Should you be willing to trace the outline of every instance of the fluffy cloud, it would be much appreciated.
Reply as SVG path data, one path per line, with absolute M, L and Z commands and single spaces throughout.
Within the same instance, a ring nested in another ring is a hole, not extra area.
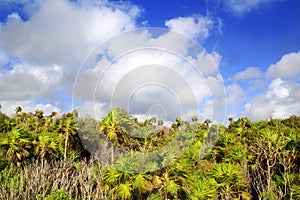
M 243 15 L 250 12 L 255 9 L 256 9 L 262 5 L 275 2 L 273 1 L 275 0 L 221 0 L 221 1 L 230 11 L 239 16 Z
M 226 101 L 227 104 L 232 104 L 236 106 L 237 106 L 240 100 L 241 100 L 241 96 L 245 94 L 245 92 L 238 84 L 234 83 L 235 84 L 232 84 L 226 87 L 227 100 Z
M 28 21 L 24 21 L 14 14 L 15 17 L 10 17 L 6 23 L 2 27 L 0 34 L 0 44 L 7 52 L 16 56 L 25 61 L 43 65 L 48 64 L 62 64 L 60 65 L 73 64 L 82 61 L 85 55 L 90 48 L 94 47 L 97 43 L 102 42 L 123 31 L 130 30 L 135 27 L 135 16 L 132 16 L 119 9 L 115 9 L 108 7 L 80 7 L 75 4 L 67 1 L 53 0 L 48 0 L 43 3 L 38 11 L 34 13 Z M 137 12 L 128 12 L 135 14 Z
M 218 66 L 222 57 L 216 52 L 207 53 L 195 42 L 184 36 L 166 29 L 151 30 L 147 29 L 142 29 L 117 36 L 121 33 L 132 30 L 136 27 L 135 21 L 140 11 L 138 7 L 129 4 L 119 5 L 104 1 L 83 1 L 77 2 L 54 0 L 40 1 L 30 7 L 36 8 L 28 15 L 28 19 L 17 13 L 10 14 L 6 22 L 1 23 L 0 38 L 0 91 L 0 102 L 5 112 L 12 112 L 16 106 L 21 105 L 24 111 L 34 110 L 38 108 L 48 111 L 52 109 L 59 111 L 65 111 L 66 104 L 70 104 L 67 100 L 73 97 L 73 107 L 78 109 L 81 115 L 88 114 L 94 117 L 101 118 L 111 106 L 121 105 L 139 116 L 154 112 L 153 108 L 154 104 L 165 113 L 161 116 L 174 121 L 174 116 L 185 116 L 196 115 L 200 104 L 202 113 L 209 118 L 214 107 L 211 98 L 224 96 L 224 90 L 221 77 L 218 73 Z M 203 40 L 210 36 L 212 31 L 220 26 L 207 17 L 199 16 L 175 18 L 166 22 L 166 26 L 173 30 L 195 38 Z M 36 103 L 44 100 L 48 103 Z M 81 69 L 76 69 L 82 62 Z M 214 103 L 221 107 L 222 103 Z M 72 94 L 73 83 L 75 88 Z M 90 50 L 89 56 L 85 57 Z M 188 54 L 194 52 L 193 56 Z
M 249 67 L 247 68 L 243 71 L 237 73 L 233 76 L 232 80 L 235 81 L 241 81 L 250 79 L 254 79 L 261 78 L 263 77 L 263 73 L 261 72 L 259 68 L 255 67 Z
M 23 112 L 33 112 L 37 109 L 41 110 L 43 111 L 45 115 L 49 115 L 54 111 L 58 113 L 61 113 L 62 111 L 59 107 L 59 106 L 52 102 L 53 103 L 49 104 L 36 103 L 32 100 L 9 100 L 11 101 L 6 101 L 0 102 L 1 104 L 1 112 L 5 113 L 11 116 L 15 113 L 15 109 L 17 106 L 21 106 Z
M 288 117 L 293 114 L 300 114 L 300 106 L 299 102 L 300 98 L 300 86 L 296 83 L 284 81 L 279 78 L 275 79 L 269 84 L 268 89 L 266 94 L 261 94 L 254 98 L 252 101 L 245 104 L 245 115 L 249 117 L 250 119 L 255 121 L 270 118 L 268 117 L 277 118 L 283 118 Z
M 124 31 L 130 30 L 135 28 L 135 20 L 139 11 L 137 7 L 132 5 L 127 4 L 122 6 L 112 5 L 106 1 L 95 1 L 73 2 L 56 0 L 36 1 L 27 6 L 27 1 L 1 1 L 1 5 L 6 6 L 18 4 L 21 8 L 26 7 L 24 13 L 31 7 L 29 18 L 24 20 L 17 12 L 13 13 L 8 16 L 6 21 L 1 23 L 0 36 L 0 102 L 3 109 L 12 114 L 14 105 L 27 105 L 35 99 L 46 100 L 46 102 L 54 102 L 58 100 L 63 101 L 70 98 L 71 93 L 65 93 L 71 90 L 77 69 L 80 64 L 90 49 L 95 47 L 97 43 L 102 42 Z M 33 108 L 38 105 L 43 108 L 48 109 L 48 104 L 40 104 L 32 103 L 28 107 Z M 17 100 L 17 103 L 9 103 Z M 68 107 L 61 104 L 59 105 L 63 107 Z M 4 109 L 7 105 L 9 109 Z M 66 105 L 70 102 L 64 102 Z
M 207 17 L 199 16 L 195 16 L 197 17 L 180 17 L 166 21 L 165 25 L 173 31 L 175 31 L 185 35 L 189 37 L 194 38 L 206 39 L 209 35 L 214 24 L 212 20 Z
M 224 91 L 222 79 L 218 74 L 217 66 L 214 64 L 219 62 L 220 57 L 215 53 L 211 54 L 201 51 L 192 60 L 188 61 L 175 53 L 171 53 L 163 48 L 156 47 L 156 39 L 152 39 L 150 43 L 155 47 L 150 48 L 149 40 L 146 41 L 148 48 L 135 50 L 121 56 L 116 59 L 112 58 L 110 63 L 107 57 L 102 57 L 102 59 L 88 70 L 83 69 L 79 74 L 73 96 L 76 98 L 95 100 L 102 102 L 106 102 L 112 106 L 121 106 L 136 114 L 147 113 L 154 104 L 159 104 L 167 112 L 164 120 L 174 120 L 176 116 L 189 116 L 185 113 L 191 113 L 191 110 L 198 110 L 198 103 L 207 97 L 216 98 L 224 95 Z M 97 59 L 98 50 L 93 55 L 89 55 L 91 60 Z M 199 109 L 203 110 L 204 104 L 201 104 Z M 107 45 L 111 48 L 116 47 L 113 45 Z M 94 62 L 87 60 L 89 64 Z
M 298 52 L 293 52 L 282 56 L 281 60 L 274 64 L 270 65 L 266 73 L 267 77 L 272 78 L 279 78 L 277 77 L 286 78 L 298 78 L 299 80 L 300 74 L 300 51 Z
M 28 66 L 20 64 L 16 64 L 12 70 L 6 70 L 0 73 L 0 89 L 1 91 L 0 96 L 0 100 L 15 100 L 17 99 L 22 100 L 28 98 L 34 97 L 38 98 L 40 97 L 53 95 L 53 93 L 49 91 L 49 89 L 59 83 L 62 78 L 63 73 L 62 72 L 62 68 L 59 66 L 39 67 L 41 66 Z
M 266 72 L 261 72 L 257 67 L 250 67 L 236 74 L 229 80 L 237 82 L 227 87 L 227 92 L 228 96 L 227 101 L 227 108 L 233 113 L 241 113 L 240 116 L 246 116 L 255 121 L 270 118 L 268 117 L 279 118 L 288 117 L 293 114 L 300 114 L 300 107 L 298 102 L 300 101 L 300 87 L 298 82 L 300 70 L 300 52 L 294 52 L 283 55 L 282 57 L 278 62 L 269 66 Z M 243 85 L 243 89 L 239 87 Z M 241 107 L 245 109 L 237 109 Z M 235 106 L 233 109 L 231 105 Z M 247 93 L 243 91 L 245 89 Z M 240 95 L 242 95 L 242 99 Z

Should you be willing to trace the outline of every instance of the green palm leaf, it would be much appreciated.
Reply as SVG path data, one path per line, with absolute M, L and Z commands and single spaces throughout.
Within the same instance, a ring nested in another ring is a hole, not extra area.
M 116 189 L 116 193 L 117 197 L 121 198 L 122 199 L 130 199 L 132 194 L 131 195 L 132 189 L 132 188 L 131 184 L 127 183 L 122 183 L 118 185 Z

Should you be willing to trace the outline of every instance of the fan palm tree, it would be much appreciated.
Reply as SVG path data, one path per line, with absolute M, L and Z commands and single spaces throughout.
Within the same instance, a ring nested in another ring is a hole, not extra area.
M 43 117 L 44 112 L 42 110 L 36 109 L 35 111 L 35 115 L 38 119 L 42 119 Z
M 129 133 L 132 129 L 131 120 L 129 115 L 123 110 L 122 109 L 117 107 L 113 109 L 109 112 L 107 117 L 102 120 L 100 127 L 100 131 L 101 131 L 112 141 L 118 144 L 123 144 L 128 142 L 130 137 L 126 134 Z
M 163 120 L 158 120 L 157 123 L 157 125 L 162 126 L 164 124 Z
M 221 164 L 216 164 L 214 168 L 212 169 L 211 174 L 214 178 L 220 185 L 219 186 L 219 190 L 222 197 L 226 199 L 230 199 L 238 197 L 242 194 L 242 192 L 246 190 L 246 182 L 243 173 L 239 168 L 238 165 L 236 165 L 228 163 L 219 163 Z
M 111 199 L 127 199 L 131 197 L 132 185 L 127 181 L 130 180 L 130 175 L 128 172 L 124 171 L 120 171 L 112 167 L 110 167 L 106 169 L 103 174 L 103 182 L 106 186 L 105 188 L 110 189 Z
M 183 120 L 179 117 L 176 118 L 177 126 L 178 127 L 180 126 L 183 125 Z
M 69 117 L 65 119 L 62 119 L 61 124 L 60 123 L 61 128 L 65 135 L 64 138 L 65 138 L 64 145 L 64 159 L 68 158 L 67 157 L 67 154 L 68 148 L 70 141 L 69 142 L 70 138 L 71 137 L 77 133 L 76 130 L 75 122 L 73 118 L 71 117 Z
M 17 106 L 15 110 L 16 114 L 18 114 L 22 112 L 22 110 L 21 106 Z
M 210 119 L 206 119 L 204 122 L 207 127 L 209 127 L 209 125 L 211 122 L 211 120 Z
M 5 136 L 0 139 L 0 147 L 5 149 L 6 151 L 6 156 L 7 160 L 18 165 L 20 165 L 22 160 L 30 156 L 32 137 L 31 139 L 30 134 L 15 126 L 12 130 L 5 134 Z
M 189 199 L 196 200 L 216 199 L 217 199 L 218 195 L 217 188 L 218 188 L 218 184 L 214 179 L 210 178 L 206 178 L 202 177 L 194 176 L 191 182 L 191 194 L 189 195 Z
M 116 195 L 117 198 L 120 199 L 124 200 L 129 199 L 131 199 L 132 195 L 132 185 L 130 183 L 126 182 L 124 183 L 120 183 L 117 187 L 112 190 L 115 191 Z
M 193 122 L 197 122 L 198 121 L 198 117 L 196 116 L 194 116 L 191 118 Z
M 152 185 L 149 179 L 149 176 L 144 173 L 137 173 L 139 174 L 134 174 L 132 180 L 132 185 L 134 190 L 138 190 L 137 191 L 138 194 L 136 198 L 138 199 L 142 199 L 142 194 L 146 193 L 152 190 Z
M 45 133 L 42 134 L 38 135 L 38 141 L 34 141 L 32 142 L 35 146 L 34 150 L 36 155 L 37 154 L 40 158 L 42 161 L 48 153 L 49 154 L 57 158 L 58 156 L 57 151 L 58 145 L 54 137 L 53 138 L 53 134 Z

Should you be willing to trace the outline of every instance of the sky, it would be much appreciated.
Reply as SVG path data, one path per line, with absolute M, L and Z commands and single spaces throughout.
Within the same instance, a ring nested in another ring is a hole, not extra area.
M 142 119 L 153 115 L 167 121 L 172 121 L 178 116 L 187 119 L 195 115 L 201 120 L 210 118 L 214 121 L 227 121 L 227 117 L 247 117 L 253 121 L 275 118 L 284 118 L 300 114 L 300 0 L 179 0 L 175 1 L 141 0 L 122 1 L 90 0 L 0 0 L 0 97 L 1 111 L 9 115 L 13 114 L 18 105 L 26 112 L 42 109 L 46 115 L 54 111 L 61 113 L 77 109 L 82 116 L 86 114 L 101 119 L 111 107 L 120 106 L 132 114 Z

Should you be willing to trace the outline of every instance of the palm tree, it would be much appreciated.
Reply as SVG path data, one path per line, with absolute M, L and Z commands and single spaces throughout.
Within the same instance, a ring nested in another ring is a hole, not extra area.
M 40 158 L 42 161 L 46 156 L 48 154 L 49 154 L 57 158 L 58 157 L 57 153 L 58 147 L 58 145 L 55 139 L 52 134 L 47 133 L 43 133 L 43 134 L 38 135 L 38 141 L 35 141 L 31 142 L 35 145 L 34 150 L 36 155 L 37 154 Z
M 157 123 L 157 125 L 162 126 L 164 122 L 162 121 L 164 120 L 158 120 Z
M 132 190 L 132 186 L 129 181 L 131 176 L 128 172 L 116 170 L 115 168 L 111 167 L 110 167 L 106 169 L 103 174 L 103 178 L 104 184 L 107 184 L 107 188 L 110 190 L 111 198 L 112 199 L 128 199 L 130 198 L 132 194 L 131 195 Z M 116 194 L 116 198 L 115 196 Z
M 44 112 L 42 110 L 36 109 L 35 111 L 35 115 L 38 119 L 42 119 L 43 117 Z
M 197 122 L 198 121 L 198 117 L 196 116 L 194 116 L 191 118 L 193 122 Z
M 15 110 L 16 114 L 18 114 L 22 112 L 22 110 L 21 106 L 17 106 Z
M 246 182 L 243 173 L 238 166 L 233 164 L 227 163 L 219 163 L 221 164 L 216 164 L 214 168 L 212 169 L 211 173 L 215 180 L 220 184 L 219 188 L 220 194 L 223 199 L 231 199 L 239 197 L 242 193 L 242 192 L 246 190 Z
M 53 110 L 49 116 L 50 117 L 55 117 L 57 114 L 58 113 L 54 111 Z
M 152 124 L 156 123 L 157 120 L 156 117 L 152 117 L 150 120 L 150 121 Z
M 209 119 L 207 119 L 203 122 L 205 123 L 208 128 L 209 126 L 209 125 L 211 122 L 211 120 Z
M 146 119 L 144 122 L 144 126 L 150 126 L 151 124 L 151 120 L 150 119 Z
M 13 163 L 18 165 L 19 167 L 20 165 L 22 160 L 30 156 L 31 144 L 31 142 L 32 138 L 31 138 L 29 133 L 17 127 L 15 127 L 3 137 L 0 140 L 0 147 L 5 149 L 6 151 L 6 156 L 7 160 L 11 162 L 13 165 Z
M 10 131 L 13 126 L 14 126 L 14 122 L 6 115 L 0 112 L 0 135 L 2 131 L 4 133 Z
M 115 189 L 116 195 L 118 198 L 119 199 L 125 200 L 127 199 L 131 199 L 132 193 L 132 185 L 130 183 L 126 182 L 124 183 L 120 183 Z
M 143 199 L 143 194 L 148 192 L 152 190 L 152 185 L 150 181 L 150 176 L 144 173 L 137 173 L 139 174 L 134 174 L 131 180 L 132 184 L 134 190 L 137 190 L 138 195 L 137 193 L 136 199 Z
M 177 117 L 176 120 L 177 124 L 177 128 L 178 127 L 183 125 L 183 120 L 179 117 Z
M 182 191 L 181 184 L 181 177 L 178 175 L 174 173 L 173 169 L 172 169 L 168 167 L 155 172 L 154 173 L 152 177 L 152 182 L 154 189 L 158 190 L 158 191 L 162 197 L 163 197 L 166 199 L 178 199 L 178 195 L 180 191 L 181 189 Z
M 123 110 L 120 108 L 114 108 L 109 112 L 107 117 L 102 120 L 100 127 L 100 131 L 101 131 L 112 141 L 117 143 L 118 144 L 123 144 L 128 142 L 129 140 L 127 133 L 131 131 L 132 128 L 130 116 Z
M 61 125 L 60 123 L 61 128 L 65 134 L 64 149 L 64 159 L 68 158 L 67 157 L 67 152 L 68 148 L 70 141 L 69 143 L 70 136 L 74 135 L 75 133 L 76 135 L 76 130 L 75 123 L 73 119 L 74 118 L 69 117 L 65 119 L 63 119 Z
M 191 193 L 189 196 L 190 199 L 195 200 L 196 200 L 217 199 L 218 195 L 217 190 L 218 184 L 214 179 L 210 178 L 206 178 L 202 177 L 194 176 L 191 182 L 192 187 L 191 192 Z

